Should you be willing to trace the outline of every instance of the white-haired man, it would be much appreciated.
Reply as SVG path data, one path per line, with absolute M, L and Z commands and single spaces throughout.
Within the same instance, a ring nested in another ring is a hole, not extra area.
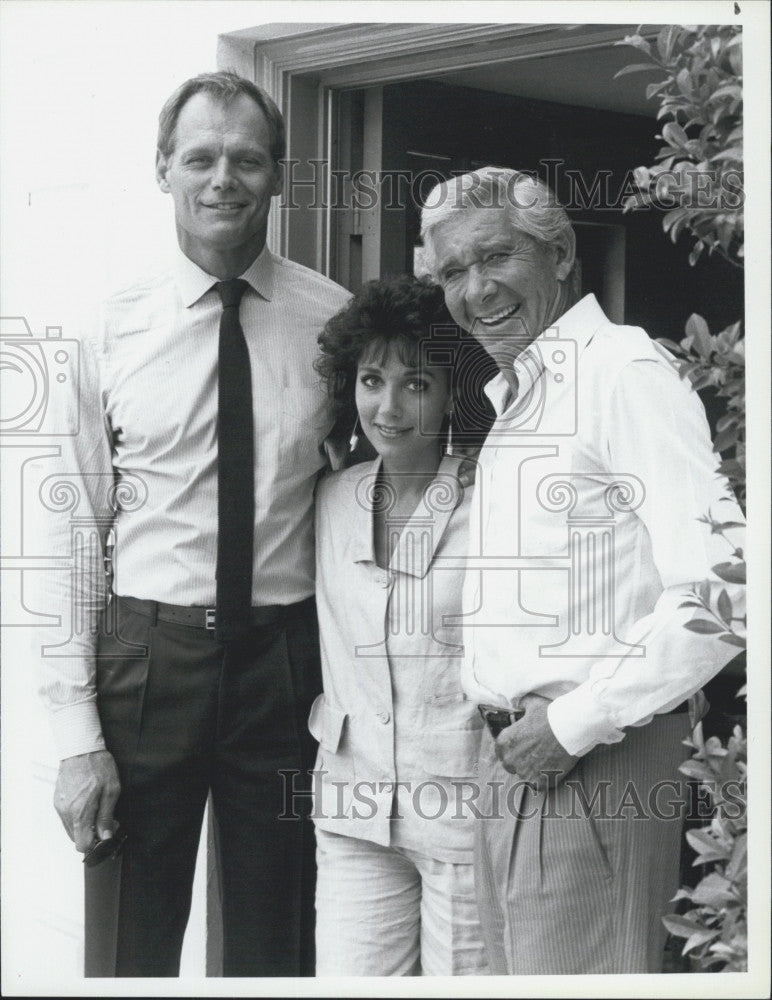
M 498 415 L 480 455 L 465 593 L 465 691 L 481 705 L 492 735 L 482 759 L 476 853 L 478 896 L 492 973 L 660 972 L 665 935 L 661 918 L 677 888 L 684 791 L 678 768 L 686 755 L 682 742 L 689 732 L 688 700 L 732 657 L 732 646 L 684 627 L 696 610 L 682 606 L 695 581 L 711 579 L 715 596 L 723 585 L 710 568 L 728 557 L 726 542 L 699 519 L 710 510 L 718 521 L 743 521 L 726 482 L 718 478 L 708 427 L 699 398 L 675 372 L 670 357 L 642 329 L 611 324 L 592 295 L 578 297 L 574 233 L 567 215 L 546 186 L 522 173 L 489 167 L 441 184 L 430 193 L 421 223 L 427 264 L 443 287 L 452 317 L 484 345 L 500 371 L 485 389 Z

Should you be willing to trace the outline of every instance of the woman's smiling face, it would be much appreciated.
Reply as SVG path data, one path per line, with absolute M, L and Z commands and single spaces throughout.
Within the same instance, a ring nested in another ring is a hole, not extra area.
M 441 367 L 405 363 L 407 350 L 400 350 L 400 342 L 376 342 L 365 353 L 358 363 L 355 398 L 362 430 L 383 460 L 385 468 L 395 467 L 421 470 L 434 469 L 439 462 L 440 452 L 439 436 L 443 420 L 450 407 L 449 372 Z

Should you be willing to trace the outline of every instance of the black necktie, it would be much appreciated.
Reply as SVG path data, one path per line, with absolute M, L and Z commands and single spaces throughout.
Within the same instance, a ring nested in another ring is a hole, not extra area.
M 232 279 L 215 285 L 223 304 L 219 335 L 218 386 L 218 529 L 216 587 L 216 635 L 221 642 L 244 636 L 250 624 L 253 560 L 254 512 L 254 439 L 251 370 L 248 349 L 239 317 L 240 300 L 248 285 L 243 279 Z

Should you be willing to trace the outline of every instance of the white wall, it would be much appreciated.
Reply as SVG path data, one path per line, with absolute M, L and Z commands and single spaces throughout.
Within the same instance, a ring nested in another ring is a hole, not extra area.
M 197 72 L 215 69 L 216 34 L 259 23 L 268 11 L 263 3 L 122 2 L 118 0 L 87 0 L 83 2 L 4 1 L 0 12 L 2 31 L 2 304 L 3 314 L 28 314 L 34 329 L 61 322 L 59 314 L 69 313 L 78 289 L 110 287 L 133 275 L 148 255 L 167 245 L 172 235 L 170 199 L 158 192 L 153 174 L 156 122 L 161 103 L 181 80 Z
M 217 34 L 269 20 L 277 9 L 261 3 L 121 2 L 117 0 L 46 2 L 4 0 L 0 7 L 0 151 L 2 158 L 0 314 L 26 317 L 35 335 L 42 336 L 46 326 L 63 326 L 63 337 L 74 335 L 73 321 L 88 301 L 123 283 L 172 243 L 174 236 L 171 199 L 159 193 L 154 177 L 155 129 L 160 105 L 178 84 L 194 73 L 216 69 Z M 23 626 L 3 629 L 3 993 L 82 993 L 82 866 L 53 809 L 52 798 L 56 761 L 48 725 L 36 694 L 36 677 L 28 646 L 30 629 Z M 15 552 L 15 526 L 19 505 L 19 467 L 7 458 L 20 450 L 3 449 L 4 557 Z M 184 972 L 204 975 L 204 924 L 203 885 L 197 884 L 198 902 L 183 957 Z M 3 572 L 4 623 L 18 626 L 14 591 L 22 581 L 21 571 Z M 4 446 L 19 440 L 3 436 Z

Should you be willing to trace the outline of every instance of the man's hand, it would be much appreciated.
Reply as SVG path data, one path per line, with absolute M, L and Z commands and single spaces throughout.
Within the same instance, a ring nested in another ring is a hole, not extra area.
M 92 844 L 96 833 L 101 841 L 111 837 L 114 829 L 113 812 L 120 793 L 120 783 L 117 769 L 112 755 L 106 749 L 64 759 L 60 764 L 54 796 L 55 808 L 69 836 L 79 852 L 85 853 Z
M 462 486 L 466 488 L 474 485 L 478 463 L 477 459 L 481 449 L 481 445 L 453 445 L 453 454 L 461 459 L 457 475 Z
M 521 700 L 521 705 L 525 710 L 525 716 L 501 732 L 495 741 L 495 753 L 508 772 L 515 773 L 523 780 L 531 782 L 541 791 L 562 781 L 578 762 L 579 758 L 568 754 L 555 737 L 548 721 L 546 710 L 551 700 L 531 693 Z M 547 772 L 559 772 L 551 775 Z

